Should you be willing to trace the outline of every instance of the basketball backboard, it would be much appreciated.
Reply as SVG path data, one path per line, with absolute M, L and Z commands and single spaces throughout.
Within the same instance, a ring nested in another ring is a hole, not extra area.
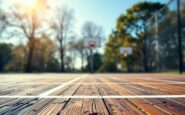
M 133 49 L 130 47 L 121 47 L 120 50 L 120 54 L 124 55 L 125 57 L 132 54 L 133 53 Z
M 84 46 L 90 48 L 97 48 L 101 46 L 100 39 L 101 38 L 85 38 L 84 41 Z

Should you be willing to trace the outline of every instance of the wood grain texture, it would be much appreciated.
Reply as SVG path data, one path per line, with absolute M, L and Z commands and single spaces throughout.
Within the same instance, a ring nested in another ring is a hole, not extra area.
M 5 99 L 0 99 L 0 115 L 17 115 L 15 114 L 24 115 L 89 115 L 147 115 L 169 115 L 173 114 L 180 115 L 185 115 L 185 98 L 178 98 L 168 99 L 170 98 L 154 99 L 115 99 L 114 98 L 108 99 L 101 98 L 95 99 L 86 99 L 84 98 L 80 99 L 76 98 L 54 99 L 41 99 L 37 98 L 33 99 L 14 99 L 9 98 Z M 63 95 L 78 96 L 114 96 L 122 95 L 120 96 L 129 95 L 185 95 L 185 76 L 172 75 L 158 74 L 97 74 L 90 75 L 87 76 L 52 93 L 50 96 L 59 96 Z M 0 95 L 23 95 L 21 96 L 30 95 L 39 95 L 47 91 L 76 78 L 83 76 L 80 74 L 42 74 L 38 75 L 6 75 L 0 76 L 1 80 L 0 83 Z

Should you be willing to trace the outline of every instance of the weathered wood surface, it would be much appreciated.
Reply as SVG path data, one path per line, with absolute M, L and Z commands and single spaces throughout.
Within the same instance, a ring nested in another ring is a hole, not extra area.
M 107 99 L 72 99 L 74 98 L 57 99 L 53 98 L 49 99 L 37 99 L 39 98 L 31 99 L 16 99 L 9 98 L 5 99 L 0 99 L 0 115 L 12 115 L 16 114 L 25 115 L 66 115 L 117 115 L 143 115 L 147 114 L 154 115 L 169 115 L 173 114 L 180 115 L 185 115 L 185 98 L 167 99 L 164 98 L 160 99 L 113 99 L 115 98 Z M 59 96 L 63 95 L 76 96 L 99 96 L 138 95 L 185 95 L 185 76 L 165 75 L 148 74 L 142 75 L 143 74 L 138 75 L 134 74 L 127 75 L 115 74 L 95 74 L 93 75 L 89 75 L 50 94 L 52 96 Z M 1 79 L 0 84 L 0 96 L 7 95 L 19 95 L 26 96 L 38 95 L 78 77 L 83 76 L 80 74 L 41 74 L 39 75 L 6 75 L 0 76 Z

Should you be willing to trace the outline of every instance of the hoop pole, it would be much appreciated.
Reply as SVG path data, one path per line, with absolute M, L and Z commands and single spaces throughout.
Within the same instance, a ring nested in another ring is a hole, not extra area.
M 93 49 L 91 47 L 90 51 L 91 55 L 91 73 L 94 73 L 94 64 L 93 53 Z
M 144 60 L 143 64 L 144 62 L 144 72 L 146 72 L 147 74 L 148 70 L 148 66 L 147 62 L 148 64 L 147 53 L 147 30 L 146 19 L 145 22 L 143 26 L 144 26 L 144 33 L 143 46 Z
M 182 74 L 183 72 L 183 60 L 182 45 L 182 36 L 180 35 L 182 35 L 181 31 L 182 33 L 181 29 L 182 31 L 181 22 L 181 13 L 180 9 L 181 11 L 180 6 L 180 0 L 177 0 L 177 11 L 178 25 L 178 41 L 179 55 L 179 73 Z

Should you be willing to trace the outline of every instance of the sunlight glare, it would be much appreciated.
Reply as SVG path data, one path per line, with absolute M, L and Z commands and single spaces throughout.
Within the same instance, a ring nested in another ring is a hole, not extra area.
M 24 0 L 24 3 L 28 6 L 33 8 L 35 6 L 36 2 L 36 0 Z
M 37 0 L 17 0 L 17 3 L 20 3 L 28 8 L 34 9 L 35 8 L 37 4 Z

